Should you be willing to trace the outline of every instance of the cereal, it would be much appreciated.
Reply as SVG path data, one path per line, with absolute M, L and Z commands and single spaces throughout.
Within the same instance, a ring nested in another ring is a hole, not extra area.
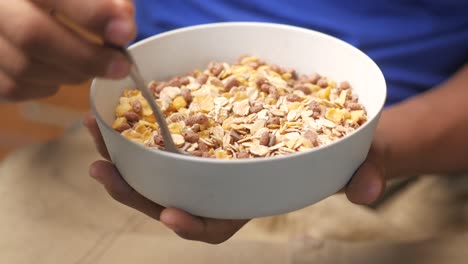
M 156 102 L 161 108 L 166 116 L 170 132 L 175 144 L 182 150 L 196 157 L 223 159 L 241 159 L 278 156 L 305 151 L 328 144 L 353 132 L 367 121 L 367 112 L 354 93 L 351 84 L 346 81 L 337 82 L 318 73 L 307 74 L 299 74 L 294 70 L 275 65 L 268 64 L 253 56 L 243 56 L 234 64 L 211 62 L 206 69 L 194 71 L 186 76 L 175 77 L 167 81 L 153 81 L 149 85 L 155 96 Z M 161 150 L 164 144 L 159 128 L 148 103 L 137 90 L 125 90 L 116 107 L 113 128 L 124 136 L 137 143 Z
M 230 135 L 231 139 L 232 137 L 233 142 L 237 142 L 242 139 L 241 135 L 237 132 L 235 130 L 231 130 Z
M 184 98 L 184 96 L 180 95 L 181 96 L 177 96 L 173 101 L 173 105 L 176 110 L 180 110 L 181 108 L 185 108 L 187 106 L 187 102 Z
M 199 138 L 199 135 L 191 130 L 187 130 L 183 135 L 185 140 L 186 141 L 190 143 L 194 143 L 198 142 Z
M 190 154 L 194 156 L 201 157 L 202 157 L 203 153 L 201 151 L 197 150 L 193 151 L 190 153 Z
M 317 85 L 321 87 L 321 88 L 325 88 L 329 86 L 329 84 L 326 78 L 321 78 L 317 83 Z
M 195 124 L 204 125 L 208 125 L 209 121 L 208 117 L 206 115 L 202 114 L 200 114 L 200 115 L 188 117 L 185 122 L 186 125 L 189 126 L 194 126 Z
M 212 62 L 210 66 L 209 64 L 210 73 L 214 75 L 214 76 L 218 76 L 223 70 L 223 65 L 219 63 L 213 62 L 213 64 Z
M 198 144 L 199 148 L 199 150 L 203 153 L 205 153 L 209 151 L 210 150 L 210 146 L 203 141 L 200 140 Z
M 268 130 L 263 131 L 260 135 L 259 142 L 259 144 L 265 146 L 269 146 L 270 138 L 270 134 Z
M 131 128 L 132 127 L 128 124 L 126 123 L 115 127 L 115 130 L 119 132 L 123 132 Z
M 142 110 L 142 106 L 140 101 L 134 101 L 132 104 L 132 108 L 135 113 L 140 114 Z
M 236 87 L 240 85 L 240 83 L 237 79 L 233 78 L 232 78 L 226 82 L 225 87 L 226 91 L 228 92 L 234 87 Z
M 290 94 L 286 96 L 286 99 L 290 102 L 298 102 L 302 101 L 302 98 L 296 94 Z
M 256 104 L 250 107 L 250 113 L 252 114 L 257 113 L 264 109 L 263 104 L 259 103 L 256 103 Z
M 362 105 L 357 103 L 350 102 L 346 104 L 346 107 L 350 109 L 351 110 L 362 110 Z
M 350 86 L 349 82 L 345 81 L 343 82 L 341 82 L 339 88 L 342 90 L 346 90 L 350 88 Z
M 310 82 L 313 84 L 317 84 L 321 77 L 318 73 L 313 73 L 310 78 Z
M 208 76 L 203 74 L 197 78 L 198 83 L 201 85 L 207 84 L 206 83 L 208 79 Z
M 250 157 L 249 152 L 245 151 L 241 151 L 237 156 L 238 159 L 245 159 Z
M 298 90 L 302 92 L 306 95 L 310 95 L 312 93 L 311 89 L 307 86 L 302 84 L 298 84 L 293 87 L 295 88 L 293 89 Z
M 179 134 L 171 134 L 173 140 L 175 145 L 178 147 L 184 146 L 185 142 L 185 140 L 183 136 Z
M 183 76 L 180 80 L 181 85 L 187 86 L 186 85 L 190 84 L 190 80 L 186 75 L 184 78 Z
M 138 114 L 134 112 L 130 111 L 131 112 L 127 112 L 122 115 L 126 118 L 127 121 L 132 122 L 138 122 L 140 118 Z
M 193 98 L 189 89 L 186 88 L 181 90 L 181 94 L 184 99 L 186 103 L 191 103 L 193 99 Z
M 164 143 L 162 135 L 158 135 L 160 134 L 156 135 L 153 137 L 154 143 L 155 144 L 161 146 L 165 145 L 164 144 Z

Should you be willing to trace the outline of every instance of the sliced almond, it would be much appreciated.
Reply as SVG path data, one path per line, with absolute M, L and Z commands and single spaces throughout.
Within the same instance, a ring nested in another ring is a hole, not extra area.
M 270 112 L 274 115 L 279 117 L 283 117 L 286 116 L 285 112 L 282 111 L 278 109 L 270 109 Z
M 238 115 L 239 116 L 246 116 L 250 113 L 249 112 L 250 107 L 249 100 L 243 100 L 239 102 L 235 102 L 233 106 L 233 110 L 234 114 Z
M 185 145 L 185 140 L 183 136 L 179 134 L 171 134 L 173 140 L 175 145 L 178 147 L 181 147 Z
M 251 146 L 250 151 L 253 154 L 257 156 L 264 156 L 271 150 L 267 147 L 262 145 L 256 144 L 255 144 Z
M 287 121 L 291 122 L 296 120 L 296 118 L 298 114 L 296 111 L 293 110 L 289 112 L 287 116 Z
M 254 135 L 261 129 L 265 127 L 266 121 L 264 120 L 258 120 L 251 126 L 250 131 L 250 133 Z

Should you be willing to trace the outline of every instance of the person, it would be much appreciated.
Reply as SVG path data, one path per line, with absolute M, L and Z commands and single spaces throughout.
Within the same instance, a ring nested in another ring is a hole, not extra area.
M 127 76 L 130 66 L 123 56 L 114 50 L 92 43 L 69 30 L 48 13 L 52 8 L 110 43 L 121 45 L 172 29 L 195 24 L 224 21 L 266 21 L 300 26 L 325 32 L 344 40 L 366 52 L 381 68 L 388 83 L 388 99 L 367 158 L 356 172 L 344 191 L 351 202 L 364 205 L 373 203 L 382 195 L 387 180 L 429 173 L 449 174 L 468 171 L 468 136 L 468 113 L 465 109 L 468 92 L 468 6 L 465 1 L 451 0 L 392 1 L 388 0 L 369 1 L 339 0 L 335 1 L 263 0 L 192 1 L 94 0 L 19 0 L 0 2 L 0 97 L 11 102 L 44 97 L 54 94 L 60 85 L 78 83 L 96 76 L 117 79 Z M 183 238 L 215 244 L 225 242 L 250 220 L 221 220 L 200 218 L 175 208 L 164 208 L 146 199 L 126 184 L 110 160 L 94 117 L 90 115 L 83 121 L 96 142 L 97 147 L 105 160 L 95 162 L 90 168 L 90 175 L 103 185 L 114 199 L 160 221 Z

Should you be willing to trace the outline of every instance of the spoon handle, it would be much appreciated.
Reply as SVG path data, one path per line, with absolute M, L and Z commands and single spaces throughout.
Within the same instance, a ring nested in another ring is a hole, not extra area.
M 175 153 L 180 153 L 178 149 L 174 143 L 170 132 L 164 115 L 157 104 L 149 89 L 145 84 L 139 71 L 136 64 L 132 64 L 132 66 L 130 74 L 132 78 L 136 84 L 138 88 L 142 93 L 143 97 L 147 100 L 151 108 L 154 113 L 160 129 L 164 142 L 164 148 L 168 151 Z
M 143 96 L 148 102 L 152 110 L 155 115 L 157 121 L 164 141 L 164 148 L 168 151 L 174 153 L 181 153 L 175 145 L 170 132 L 164 115 L 157 104 L 151 92 L 145 83 L 145 82 L 132 55 L 130 53 L 126 48 L 107 43 L 105 43 L 105 46 L 121 51 L 125 55 L 132 65 L 130 75 L 137 87 L 141 92 Z

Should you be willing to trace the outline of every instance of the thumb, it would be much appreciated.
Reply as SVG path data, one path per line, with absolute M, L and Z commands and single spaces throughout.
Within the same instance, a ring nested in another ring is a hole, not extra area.
M 367 158 L 365 161 L 356 172 L 351 180 L 348 184 L 345 190 L 348 199 L 352 202 L 357 204 L 368 205 L 376 201 L 383 194 L 385 187 L 385 170 L 382 159 L 381 154 L 377 151 L 375 147 L 371 147 Z

